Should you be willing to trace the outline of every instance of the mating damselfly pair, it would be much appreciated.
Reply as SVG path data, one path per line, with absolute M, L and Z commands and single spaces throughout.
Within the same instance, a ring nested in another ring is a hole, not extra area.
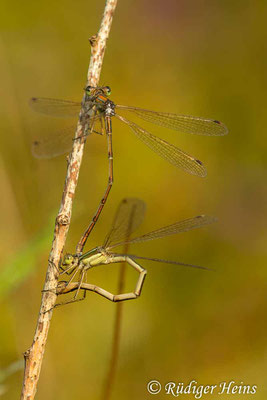
M 96 223 L 106 201 L 112 186 L 113 180 L 113 160 L 112 137 L 112 118 L 114 117 L 129 126 L 136 136 L 151 149 L 169 162 L 189 173 L 203 177 L 206 175 L 206 169 L 200 160 L 195 158 L 173 145 L 149 132 L 135 123 L 120 115 L 120 112 L 127 112 L 149 122 L 180 132 L 200 135 L 219 136 L 225 135 L 228 131 L 225 125 L 217 120 L 162 112 L 158 112 L 131 106 L 117 105 L 109 99 L 111 91 L 109 86 L 96 87 L 88 86 L 85 89 L 85 96 L 82 103 L 70 101 L 46 98 L 32 98 L 30 104 L 35 111 L 57 117 L 78 117 L 81 109 L 80 119 L 83 127 L 83 138 L 92 133 L 106 134 L 108 146 L 109 173 L 107 186 L 104 195 L 92 220 L 77 246 L 77 253 L 81 253 L 88 237 Z M 69 151 L 72 145 L 72 139 L 75 129 L 75 124 L 68 129 L 58 133 L 49 138 L 41 138 L 36 140 L 33 144 L 33 154 L 38 158 L 43 158 L 56 156 Z
M 61 265 L 62 270 L 61 275 L 67 274 L 72 277 L 67 281 L 61 281 L 58 283 L 57 294 L 66 294 L 75 291 L 75 295 L 71 300 L 57 304 L 57 306 L 70 303 L 84 299 L 87 291 L 92 291 L 114 302 L 116 302 L 134 299 L 140 296 L 147 271 L 136 261 L 141 260 L 145 260 L 202 269 L 210 269 L 204 267 L 180 262 L 149 257 L 144 257 L 126 253 L 115 253 L 114 249 L 122 246 L 149 241 L 184 232 L 210 224 L 216 220 L 214 217 L 202 215 L 189 219 L 183 220 L 137 237 L 131 238 L 132 233 L 140 226 L 143 221 L 145 213 L 145 202 L 136 198 L 127 198 L 122 200 L 118 208 L 111 228 L 104 241 L 103 245 L 90 250 L 82 254 L 66 254 Z M 139 275 L 137 281 L 135 289 L 131 292 L 125 293 L 114 294 L 98 286 L 87 282 L 87 272 L 94 267 L 125 262 L 135 269 Z M 83 297 L 78 296 L 81 289 L 83 292 Z M 77 282 L 74 278 L 78 278 Z

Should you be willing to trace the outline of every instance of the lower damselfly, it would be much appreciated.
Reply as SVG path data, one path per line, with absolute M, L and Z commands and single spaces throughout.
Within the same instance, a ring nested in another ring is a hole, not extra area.
M 97 87 L 87 86 L 85 89 L 85 96 L 82 103 L 70 101 L 47 98 L 31 98 L 30 105 L 35 111 L 57 117 L 78 117 L 81 110 L 80 118 L 83 128 L 83 138 L 94 132 L 102 135 L 105 133 L 107 137 L 108 147 L 109 173 L 107 186 L 104 195 L 90 224 L 81 239 L 77 247 L 77 252 L 82 252 L 87 239 L 95 224 L 104 206 L 113 183 L 113 161 L 112 138 L 112 118 L 114 117 L 129 126 L 136 136 L 151 149 L 169 162 L 189 173 L 202 177 L 206 176 L 206 169 L 200 160 L 195 158 L 173 145 L 149 132 L 135 123 L 119 114 L 123 112 L 134 115 L 146 121 L 180 132 L 202 135 L 217 136 L 225 135 L 228 131 L 226 126 L 218 120 L 162 112 L 158 112 L 131 106 L 117 105 L 108 98 L 112 90 L 107 86 Z M 75 129 L 75 124 L 60 133 L 44 138 L 36 139 L 33 144 L 33 155 L 38 158 L 46 158 L 56 156 L 64 153 L 70 150 L 72 143 L 71 137 L 73 136 Z
M 175 223 L 134 238 L 129 237 L 139 226 L 142 222 L 145 214 L 145 205 L 143 201 L 136 198 L 126 198 L 120 203 L 114 218 L 112 226 L 104 241 L 103 245 L 95 248 L 82 254 L 66 254 L 61 265 L 62 270 L 61 275 L 67 274 L 72 277 L 67 281 L 59 281 L 57 289 L 57 294 L 64 294 L 75 291 L 74 297 L 70 300 L 64 303 L 59 303 L 58 305 L 79 301 L 84 299 L 86 295 L 86 291 L 92 291 L 114 302 L 134 299 L 140 296 L 147 272 L 142 266 L 138 264 L 137 260 L 144 260 L 202 269 L 210 269 L 205 267 L 174 261 L 150 257 L 146 257 L 130 254 L 115 253 L 113 250 L 118 247 L 130 244 L 145 242 L 184 232 L 207 225 L 216 221 L 216 218 L 209 216 L 201 215 Z M 138 272 L 138 280 L 134 291 L 126 293 L 113 294 L 102 288 L 93 284 L 87 283 L 87 274 L 89 270 L 98 266 L 112 264 L 126 262 Z M 77 298 L 80 290 L 84 290 L 83 297 Z M 73 281 L 78 277 L 77 282 Z

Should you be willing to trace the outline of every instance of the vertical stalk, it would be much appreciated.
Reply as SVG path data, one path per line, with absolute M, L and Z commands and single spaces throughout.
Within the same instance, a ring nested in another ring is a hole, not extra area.
M 58 279 L 58 268 L 60 260 L 64 247 L 71 219 L 73 201 L 77 184 L 82 160 L 85 141 L 83 134 L 83 128 L 81 123 L 82 109 L 74 138 L 81 138 L 73 141 L 73 148 L 68 160 L 67 171 L 60 208 L 55 223 L 54 236 L 42 295 L 40 311 L 38 317 L 36 329 L 31 347 L 24 353 L 25 367 L 21 400 L 33 400 L 35 397 L 47 340 L 51 320 L 56 299 L 56 291 Z M 90 39 L 91 46 L 91 57 L 87 77 L 87 85 L 97 86 L 99 81 L 105 49 L 111 26 L 114 12 L 117 4 L 117 0 L 106 0 L 106 3 L 100 28 L 98 34 Z
M 109 364 L 103 391 L 102 396 L 102 400 L 110 400 L 112 392 L 114 385 L 116 372 L 118 363 L 118 359 L 120 346 L 121 330 L 123 311 L 123 302 L 116 303 L 115 317 L 112 342 L 111 353 Z M 124 263 L 120 266 L 118 288 L 117 293 L 123 293 L 124 289 L 125 276 L 126 270 L 126 263 Z M 127 249 L 127 248 L 123 250 L 127 253 Z M 128 247 L 127 245 L 124 247 Z

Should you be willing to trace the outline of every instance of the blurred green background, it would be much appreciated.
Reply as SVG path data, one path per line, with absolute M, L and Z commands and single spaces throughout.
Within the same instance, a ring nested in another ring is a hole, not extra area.
M 266 228 L 267 206 L 266 169 L 267 165 L 266 114 L 266 25 L 267 3 L 263 1 L 243 1 L 127 0 L 118 2 L 102 70 L 101 83 L 110 85 L 114 102 L 152 109 L 220 119 L 229 127 L 229 136 L 216 138 L 186 135 L 143 124 L 156 134 L 202 160 L 208 169 L 208 176 L 204 179 L 188 175 L 164 161 L 136 139 L 130 130 L 114 120 L 114 185 L 107 205 L 87 245 L 87 249 L 102 243 L 119 201 L 126 196 L 142 198 L 147 204 L 147 215 L 141 233 L 202 213 L 218 216 L 218 224 L 159 241 L 132 246 L 131 253 L 192 263 L 215 268 L 215 273 L 142 261 L 148 273 L 142 296 L 138 300 L 124 303 L 121 349 L 112 399 L 144 399 L 152 397 L 146 391 L 147 381 L 157 379 L 163 384 L 170 381 L 189 383 L 192 378 L 203 384 L 215 384 L 231 380 L 259 386 L 253 399 L 267 399 L 266 375 L 267 353 L 266 341 L 267 237 Z M 3 370 L 22 357 L 22 353 L 30 346 L 34 332 L 53 233 L 54 220 L 60 203 L 66 168 L 66 155 L 48 161 L 32 159 L 30 142 L 37 135 L 65 126 L 65 121 L 34 114 L 28 106 L 28 99 L 33 96 L 52 97 L 81 101 L 90 55 L 88 38 L 97 32 L 105 1 L 39 1 L 13 2 L 3 0 L 1 13 L 0 58 L 1 88 L 0 106 L 1 146 L 0 164 L 1 184 L 1 261 L 0 278 L 1 300 L 1 390 L 3 399 L 18 399 L 22 380 L 22 370 L 4 379 Z M 57 309 L 54 314 L 38 389 L 37 399 L 66 399 L 81 398 L 100 399 L 108 365 L 116 305 L 94 294 L 89 294 L 86 301 Z M 77 190 L 66 250 L 72 253 L 80 236 L 94 212 L 106 186 L 107 176 L 106 140 L 98 134 L 88 138 Z M 117 287 L 118 267 L 110 266 L 90 272 L 88 280 L 112 291 Z M 132 288 L 136 278 L 132 271 L 127 272 L 127 287 Z M 219 395 L 221 399 L 243 396 Z M 154 398 L 165 399 L 164 393 Z

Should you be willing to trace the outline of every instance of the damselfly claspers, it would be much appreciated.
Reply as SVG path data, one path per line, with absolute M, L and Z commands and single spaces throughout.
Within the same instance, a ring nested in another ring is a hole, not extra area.
M 80 117 L 83 127 L 83 135 L 86 136 L 94 132 L 102 134 L 106 133 L 108 144 L 109 174 L 107 187 L 105 193 L 93 218 L 91 223 L 81 239 L 77 247 L 77 252 L 82 252 L 87 239 L 95 224 L 105 204 L 113 182 L 113 161 L 112 138 L 112 127 L 111 118 L 115 117 L 129 126 L 138 138 L 155 152 L 171 163 L 189 173 L 203 177 L 206 175 L 206 170 L 201 161 L 193 157 L 171 144 L 160 138 L 153 135 L 148 131 L 122 116 L 117 111 L 133 114 L 146 121 L 181 132 L 202 135 L 219 136 L 227 134 L 228 130 L 224 124 L 217 120 L 153 111 L 135 107 L 117 105 L 107 97 L 111 94 L 111 88 L 107 86 L 97 87 L 87 86 L 85 89 L 85 95 L 83 103 L 46 98 L 32 98 L 30 102 L 31 107 L 36 111 L 58 117 L 71 117 L 78 116 L 81 109 Z M 38 158 L 53 157 L 70 150 L 72 143 L 71 138 L 75 130 L 75 125 L 62 132 L 49 138 L 41 139 L 36 140 L 33 144 L 33 154 Z
M 130 236 L 139 226 L 143 220 L 145 212 L 145 205 L 143 201 L 135 198 L 128 198 L 121 201 L 115 216 L 112 227 L 105 239 L 103 245 L 95 248 L 81 255 L 66 254 L 61 265 L 62 274 L 72 275 L 70 281 L 60 281 L 58 284 L 57 294 L 63 294 L 76 291 L 74 298 L 65 303 L 60 303 L 57 305 L 83 300 L 87 290 L 95 292 L 113 302 L 117 302 L 136 298 L 140 296 L 147 271 L 135 261 L 139 259 L 203 269 L 209 269 L 204 267 L 173 261 L 127 254 L 114 253 L 113 249 L 126 244 L 130 244 L 143 242 L 165 237 L 171 235 L 188 231 L 192 229 L 201 227 L 214 222 L 216 218 L 203 215 L 177 222 L 171 225 L 158 229 L 146 234 L 131 239 Z M 87 283 L 87 273 L 89 269 L 102 265 L 125 262 L 137 271 L 139 275 L 134 292 L 126 293 L 113 294 L 102 288 L 92 284 Z M 78 299 L 78 294 L 80 290 L 84 290 L 84 296 Z M 79 275 L 78 281 L 74 283 L 74 278 Z

